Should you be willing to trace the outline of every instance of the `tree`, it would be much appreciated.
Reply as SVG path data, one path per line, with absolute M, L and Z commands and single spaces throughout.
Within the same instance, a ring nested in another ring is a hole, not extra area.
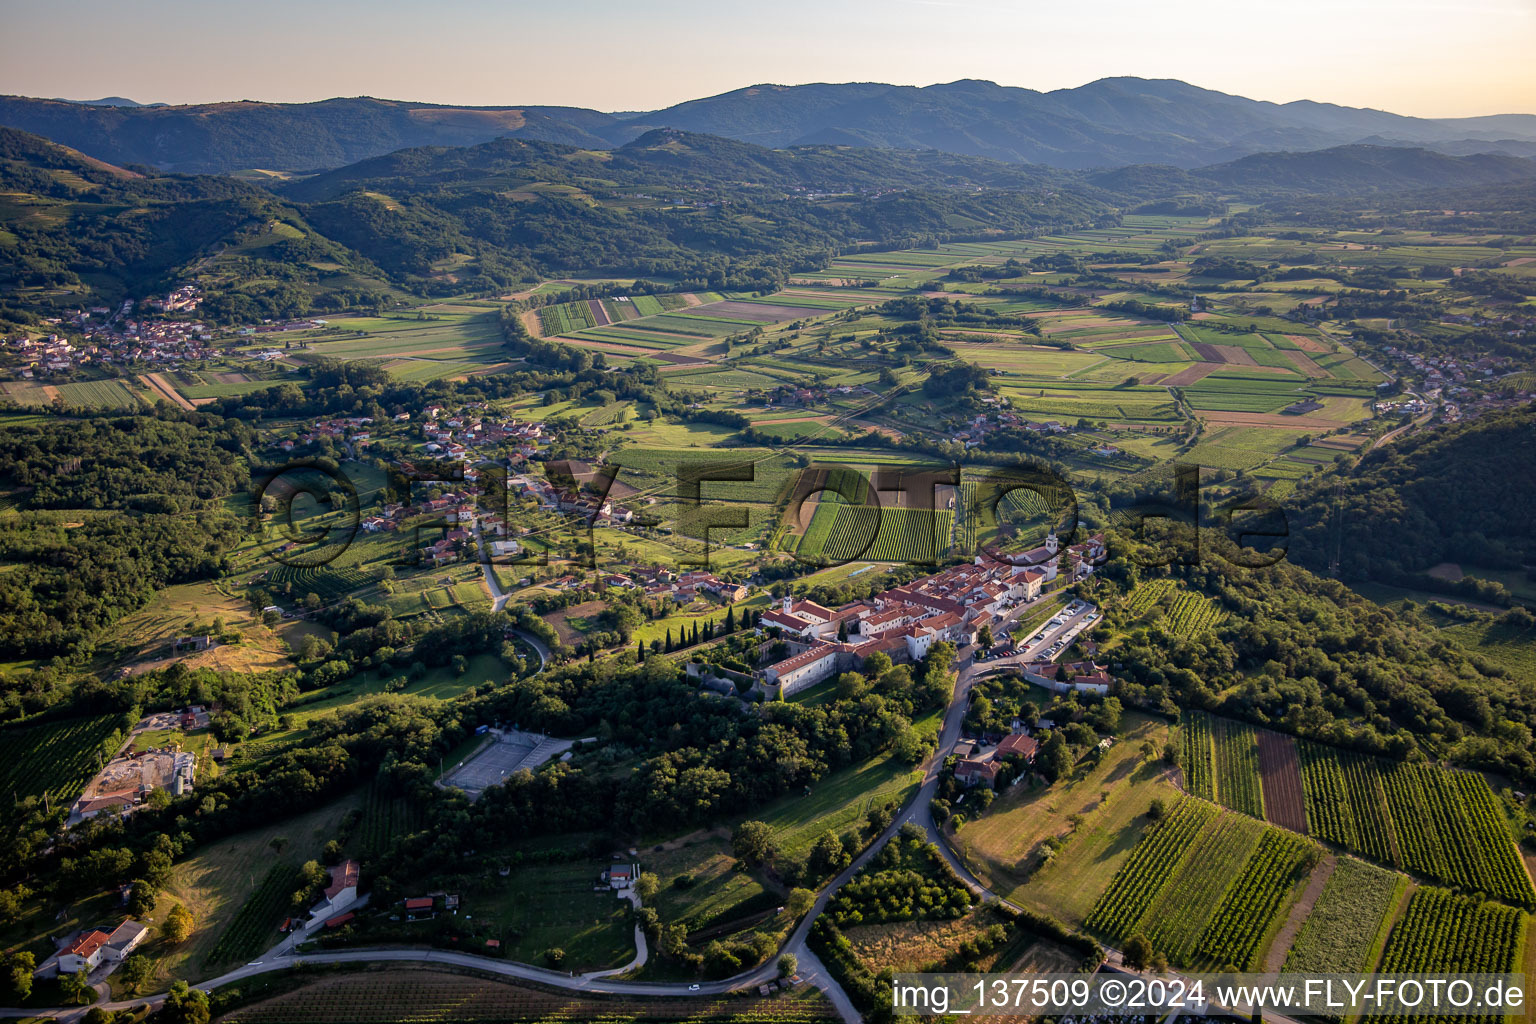
M 814 892 L 805 888 L 798 887 L 791 889 L 786 900 L 785 911 L 791 919 L 798 918 L 808 912 L 814 904 L 815 896 Z
M 930 747 L 930 740 L 914 728 L 907 726 L 897 736 L 893 745 L 893 754 L 904 763 L 917 765 L 926 757 Z
M 11 956 L 7 965 L 10 988 L 17 998 L 18 1002 L 25 1001 L 31 994 L 33 983 L 33 972 L 36 968 L 35 955 L 28 951 L 21 951 Z
M 1116 697 L 1107 697 L 1089 712 L 1089 719 L 1094 727 L 1101 732 L 1112 733 L 1117 731 L 1124 710 L 1121 701 Z
M 793 953 L 785 953 L 780 956 L 777 963 L 778 971 L 780 977 L 791 977 L 798 971 L 798 959 Z
M 1155 822 L 1161 820 L 1165 814 L 1165 805 L 1163 799 L 1153 799 L 1150 803 L 1146 817 Z
M 136 880 L 132 883 L 127 910 L 128 914 L 135 918 L 142 918 L 148 916 L 153 910 L 159 897 L 159 889 L 144 880 Z
M 648 902 L 656 895 L 660 888 L 660 879 L 654 872 L 642 872 L 636 881 L 636 891 L 642 901 Z
M 183 904 L 177 903 L 168 914 L 163 927 L 163 932 L 167 941 L 173 944 L 179 944 L 187 940 L 192 934 L 194 927 L 194 920 L 192 915 Z
M 893 667 L 891 660 L 887 654 L 877 651 L 864 659 L 862 670 L 866 678 L 877 680 Z
M 774 852 L 771 827 L 762 821 L 749 820 L 738 825 L 732 834 L 732 846 L 735 856 L 744 863 L 751 865 L 759 865 L 771 858 Z
M 1052 730 L 1046 740 L 1041 746 L 1034 765 L 1047 780 L 1053 782 L 1065 775 L 1072 767 L 1072 758 L 1064 737 L 1059 730 Z
M 846 867 L 850 859 L 842 841 L 833 831 L 827 830 L 822 833 L 813 844 L 808 857 L 808 863 L 814 871 L 823 876 L 834 874 Z
M 9 926 L 19 920 L 24 902 L 31 894 L 29 889 L 23 885 L 19 885 L 14 889 L 0 890 L 0 925 Z
M 1156 955 L 1150 943 L 1143 935 L 1137 934 L 1127 940 L 1122 953 L 1126 966 L 1136 969 L 1141 969 L 1149 965 Z
M 164 1005 L 156 1018 L 160 1024 L 207 1024 L 210 1018 L 210 1013 L 207 995 L 200 990 L 192 989 L 184 980 L 171 983 Z
M 984 649 L 990 649 L 994 644 L 994 637 L 990 625 L 984 624 L 977 630 L 977 645 Z
M 87 969 L 83 967 L 72 974 L 61 971 L 59 975 L 60 986 L 67 1001 L 73 1004 L 81 1003 L 94 994 L 89 982 Z
M 552 947 L 546 951 L 545 956 L 548 963 L 553 967 L 557 969 L 561 966 L 565 958 L 565 951 L 559 947 Z
M 153 961 L 141 954 L 133 954 L 125 959 L 118 973 L 130 993 L 138 993 L 154 974 L 155 965 Z

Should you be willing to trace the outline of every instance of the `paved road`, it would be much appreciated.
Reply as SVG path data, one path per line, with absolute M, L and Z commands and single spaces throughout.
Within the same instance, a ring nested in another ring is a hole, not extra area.
M 251 977 L 303 964 L 399 962 L 451 964 L 573 991 L 644 996 L 715 995 L 754 988 L 777 977 L 777 954 L 762 965 L 729 978 L 697 984 L 627 981 L 598 975 L 574 976 L 544 968 L 453 951 L 429 949 L 353 949 L 291 955 L 291 936 L 256 961 L 195 986 L 206 991 Z M 943 761 L 958 741 L 972 685 L 980 675 L 976 661 L 965 655 L 959 663 L 954 690 L 944 716 L 935 753 L 926 762 L 923 782 L 915 795 L 873 843 L 818 893 L 809 912 L 802 918 L 779 951 L 796 955 L 801 977 L 823 991 L 847 1024 L 858 1024 L 860 1017 L 848 996 L 806 944 L 811 927 L 843 885 L 873 860 L 902 826 L 912 821 L 925 829 L 966 884 L 984 898 L 996 898 L 955 857 L 932 820 L 930 806 L 936 792 Z M 58 1008 L 50 1010 L 0 1010 L 0 1016 L 50 1016 L 69 1021 L 84 1014 L 84 1008 Z M 110 1010 L 163 1002 L 164 993 L 129 1001 L 97 1004 Z M 487 570 L 487 580 L 499 609 L 507 599 Z M 1028 605 L 1011 610 L 1007 623 L 1037 606 Z
M 502 611 L 511 596 L 501 588 L 489 559 L 481 562 L 484 579 L 493 599 L 492 613 Z M 547 667 L 552 657 L 550 650 L 536 635 L 520 629 L 513 629 L 515 633 L 532 647 L 540 658 L 540 671 Z M 475 525 L 476 539 L 482 551 L 486 550 L 481 524 L 477 521 Z

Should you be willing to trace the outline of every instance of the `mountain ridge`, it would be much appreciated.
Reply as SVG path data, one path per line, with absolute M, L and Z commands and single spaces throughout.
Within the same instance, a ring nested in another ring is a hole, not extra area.
M 647 112 L 614 114 L 580 107 L 541 105 L 460 106 L 364 97 L 341 97 L 299 104 L 247 101 L 183 105 L 124 105 L 0 96 L 0 124 L 33 132 L 112 163 L 191 173 L 219 173 L 252 168 L 299 173 L 336 168 L 399 150 L 429 146 L 469 146 L 506 136 L 598 149 L 614 149 L 655 128 L 674 128 L 777 148 L 818 143 L 943 152 L 1079 170 L 1158 162 L 1191 169 L 1271 151 L 1307 151 L 1382 141 L 1464 155 L 1486 152 L 1536 156 L 1536 115 L 1519 113 L 1432 119 L 1308 100 L 1278 103 L 1248 99 L 1175 80 L 1114 77 L 1047 92 L 971 79 L 920 87 L 872 83 L 757 84 Z

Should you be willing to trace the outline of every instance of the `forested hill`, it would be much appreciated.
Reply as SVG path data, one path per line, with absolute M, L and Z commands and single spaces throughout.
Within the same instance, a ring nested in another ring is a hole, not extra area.
M 934 154 L 855 152 L 782 153 L 728 140 L 659 131 L 615 154 L 513 139 L 471 148 L 409 150 L 291 187 L 285 195 L 230 176 L 186 176 L 120 169 L 24 132 L 0 128 L 0 187 L 14 198 L 0 212 L 0 290 L 51 289 L 64 302 L 78 301 L 67 289 L 87 286 L 105 301 L 142 296 L 179 280 L 195 262 L 208 295 L 204 316 L 224 322 L 306 314 L 367 304 L 393 287 L 417 295 L 494 291 L 551 275 L 654 276 L 751 288 L 780 284 L 792 270 L 818 266 L 829 254 L 861 242 L 910 247 L 940 239 L 1086 226 L 1114 213 L 1115 205 L 1103 190 L 1064 187 L 1058 172 Z M 851 192 L 830 198 L 813 196 L 803 182 L 832 178 Z M 0 304 L 0 320 L 36 315 L 40 310 Z M 998 188 L 975 183 L 988 175 Z
M 1058 186 L 1103 194 L 1070 172 L 931 151 L 875 150 L 833 146 L 810 146 L 779 150 L 720 137 L 658 128 L 612 151 L 596 151 L 508 137 L 465 148 L 432 147 L 402 150 L 279 187 L 285 194 L 301 200 L 327 199 L 361 187 L 400 193 L 423 193 L 445 188 L 488 187 L 519 181 L 585 182 L 727 190 L 738 197 L 748 185 L 771 189 L 850 190 L 969 187 L 1019 189 Z
M 1266 568 L 1245 568 L 1225 560 L 1233 552 L 1216 536 L 1196 564 L 1149 570 L 1132 537 L 1116 535 L 1100 577 L 1129 593 L 1142 580 L 1172 575 L 1179 590 L 1209 597 L 1215 618 L 1211 628 L 1190 635 L 1160 609 L 1128 631 L 1109 657 L 1124 680 L 1121 698 L 1139 705 L 1204 708 L 1331 744 L 1398 758 L 1412 757 L 1415 750 L 1462 765 L 1505 773 L 1527 786 L 1536 781 L 1536 752 L 1529 737 L 1536 722 L 1536 687 L 1531 680 L 1459 650 L 1415 612 L 1398 613 L 1367 600 L 1343 585 L 1285 561 Z M 1111 604 L 1108 618 L 1114 623 L 1128 612 Z
M 190 173 L 219 173 L 248 168 L 295 171 L 335 167 L 402 148 L 432 145 L 463 146 L 502 136 L 533 138 L 586 146 L 606 146 L 612 143 L 591 133 L 616 123 L 610 115 L 572 107 L 455 107 L 358 97 L 299 104 L 243 102 L 144 107 L 108 106 L 15 96 L 0 97 L 0 124 L 39 134 L 116 164 L 132 164 Z
M 1475 186 L 1536 178 L 1536 160 L 1493 153 L 1451 156 L 1421 148 L 1356 145 L 1311 152 L 1279 152 L 1258 154 L 1227 163 L 1202 168 L 1192 174 L 1213 186 L 1251 191 L 1289 191 L 1337 193 L 1374 192 L 1445 186 Z
M 1321 572 L 1337 556 L 1341 578 L 1352 580 L 1405 581 L 1442 562 L 1515 568 L 1536 563 L 1536 541 L 1528 528 L 1536 501 L 1536 407 L 1531 407 L 1413 433 L 1371 450 L 1355 466 L 1323 474 L 1286 501 L 1292 529 L 1291 557 Z

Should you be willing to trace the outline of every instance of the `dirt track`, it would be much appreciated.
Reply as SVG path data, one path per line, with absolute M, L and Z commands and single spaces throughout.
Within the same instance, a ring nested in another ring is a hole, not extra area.
M 161 374 L 157 373 L 139 374 L 138 379 L 161 397 L 175 405 L 187 410 L 192 410 L 197 407 L 190 401 L 181 395 L 165 381 Z
M 1303 374 L 1310 378 L 1323 378 L 1329 376 L 1328 372 L 1320 366 L 1304 352 L 1285 349 L 1284 354 Z

